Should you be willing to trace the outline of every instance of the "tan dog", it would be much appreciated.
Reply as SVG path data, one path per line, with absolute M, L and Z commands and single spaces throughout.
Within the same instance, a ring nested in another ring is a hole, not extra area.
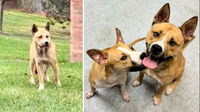
M 38 73 L 39 85 L 39 90 L 45 89 L 44 88 L 44 79 L 47 79 L 45 80 L 50 81 L 49 77 L 47 73 L 49 66 L 52 66 L 54 74 L 55 82 L 57 86 L 61 86 L 60 80 L 58 75 L 58 63 L 57 63 L 55 47 L 54 43 L 51 41 L 50 37 L 49 28 L 50 30 L 50 25 L 48 22 L 45 28 L 37 28 L 37 27 L 34 23 L 32 27 L 33 40 L 30 46 L 30 82 L 31 84 L 35 84 L 34 76 L 35 72 Z
M 141 61 L 140 57 L 139 57 L 141 53 L 136 52 L 135 50 L 131 49 L 129 45 L 124 44 L 124 43 L 120 30 L 116 28 L 117 40 L 116 44 L 110 48 L 107 48 L 103 50 L 93 49 L 88 50 L 87 53 L 95 62 L 92 65 L 92 67 L 90 71 L 89 78 L 90 85 L 91 87 L 88 93 L 86 93 L 86 98 L 89 98 L 93 96 L 95 92 L 96 88 L 107 88 L 112 87 L 116 85 L 119 85 L 120 87 L 120 91 L 124 101 L 129 102 L 131 98 L 126 90 L 126 83 L 128 71 L 131 67 L 133 67 L 137 65 L 141 65 Z M 131 46 L 135 44 L 137 42 L 141 40 L 144 40 L 144 37 L 143 39 L 139 39 L 132 43 L 131 42 Z
M 133 83 L 133 86 L 137 86 L 141 83 L 143 79 L 144 73 L 148 75 L 154 79 L 158 82 L 160 86 L 157 91 L 155 96 L 153 98 L 153 103 L 156 105 L 160 103 L 161 101 L 163 91 L 167 90 L 166 91 L 166 95 L 170 95 L 173 92 L 177 85 L 180 81 L 184 71 L 185 61 L 185 59 L 183 55 L 183 51 L 184 49 L 188 44 L 190 42 L 194 39 L 193 35 L 197 25 L 198 18 L 197 16 L 193 17 L 187 21 L 180 27 L 178 27 L 174 25 L 169 23 L 170 9 L 169 4 L 167 3 L 159 10 L 157 14 L 154 18 L 152 27 L 146 37 L 147 51 L 141 55 L 143 65 L 147 67 L 149 69 L 147 69 L 142 72 L 140 72 L 140 74 L 135 80 Z

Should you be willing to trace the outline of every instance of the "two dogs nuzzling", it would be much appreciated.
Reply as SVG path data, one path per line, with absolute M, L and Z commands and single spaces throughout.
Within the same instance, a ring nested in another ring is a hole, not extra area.
M 143 78 L 145 73 L 146 74 L 154 79 L 158 82 L 160 86 L 156 92 L 156 94 L 153 98 L 153 103 L 156 105 L 160 103 L 161 101 L 163 91 L 165 91 L 166 95 L 170 95 L 174 90 L 180 81 L 184 71 L 185 59 L 183 55 L 183 51 L 186 46 L 194 39 L 194 32 L 197 25 L 198 18 L 196 15 L 184 23 L 182 26 L 178 27 L 170 23 L 169 24 L 170 11 L 170 7 L 168 3 L 161 8 L 155 16 L 153 20 L 152 26 L 146 37 L 146 51 L 142 53 L 132 50 L 129 45 L 124 44 L 122 38 L 121 33 L 117 33 L 117 43 L 113 47 L 102 50 L 92 49 L 87 51 L 88 55 L 95 61 L 92 66 L 89 76 L 89 80 L 91 87 L 90 91 L 86 94 L 86 98 L 89 98 L 94 95 L 95 89 L 105 87 L 111 87 L 116 85 L 120 85 L 121 94 L 124 100 L 128 102 L 130 101 L 130 97 L 127 93 L 125 83 L 127 79 L 127 75 L 129 71 L 134 70 L 140 70 L 140 74 L 133 82 L 133 86 L 137 86 L 141 84 Z

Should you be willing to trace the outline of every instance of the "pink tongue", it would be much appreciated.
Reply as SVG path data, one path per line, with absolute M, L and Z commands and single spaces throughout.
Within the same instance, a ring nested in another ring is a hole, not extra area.
M 142 62 L 142 64 L 146 67 L 150 69 L 153 69 L 157 67 L 157 62 L 151 59 L 149 55 L 148 57 L 145 57 Z

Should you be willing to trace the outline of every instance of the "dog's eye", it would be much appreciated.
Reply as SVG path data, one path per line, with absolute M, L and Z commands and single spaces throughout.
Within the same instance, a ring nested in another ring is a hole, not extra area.
M 47 38 L 49 38 L 48 34 L 46 37 Z
M 127 58 L 127 56 L 125 55 L 121 57 L 120 60 L 126 60 Z
M 170 46 L 174 46 L 178 44 L 173 40 L 170 40 L 169 42 Z
M 153 32 L 153 36 L 155 37 L 159 37 L 160 35 L 161 34 L 157 32 Z
M 37 37 L 40 38 L 42 38 L 42 36 Z

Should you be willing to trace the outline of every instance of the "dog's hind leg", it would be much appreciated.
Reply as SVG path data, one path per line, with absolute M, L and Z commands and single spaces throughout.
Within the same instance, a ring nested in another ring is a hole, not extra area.
M 35 84 L 34 76 L 35 74 L 36 69 L 35 60 L 33 59 L 31 59 L 29 65 L 30 63 L 30 79 L 29 80 L 30 84 Z
M 54 75 L 54 79 L 57 86 L 61 86 L 61 85 L 58 72 L 58 64 L 56 60 L 52 61 L 52 64 L 51 65 L 53 69 Z
M 47 72 L 49 67 L 49 65 L 46 65 L 44 69 L 44 77 L 47 82 L 51 82 L 51 81 Z

